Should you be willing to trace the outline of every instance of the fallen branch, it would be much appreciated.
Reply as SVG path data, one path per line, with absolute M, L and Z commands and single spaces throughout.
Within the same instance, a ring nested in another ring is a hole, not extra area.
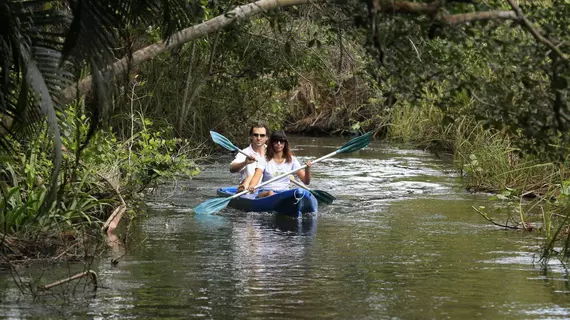
M 121 255 L 116 258 L 111 260 L 111 264 L 114 266 L 116 266 L 121 258 L 124 257 L 127 253 L 126 249 L 125 252 Z M 133 250 L 141 245 L 147 241 L 148 236 L 147 236 L 138 244 L 131 249 L 132 250 Z
M 485 214 L 479 210 L 472 206 L 473 209 L 488 221 L 495 225 L 503 228 L 514 229 L 519 229 L 519 227 L 515 226 L 504 225 L 497 223 L 491 219 Z
M 57 260 L 63 256 L 65 254 L 71 249 L 76 246 L 76 245 L 80 243 L 81 242 L 77 242 L 75 243 L 69 247 L 60 254 L 54 258 L 53 259 L 53 260 Z
M 112 232 L 115 230 L 122 217 L 122 216 L 126 210 L 126 203 L 125 205 L 124 203 L 117 207 L 109 217 L 101 229 L 101 231 L 107 231 L 107 233 Z
M 39 288 L 41 290 L 48 290 L 52 288 L 69 282 L 78 279 L 82 278 L 89 275 L 94 286 L 93 292 L 97 290 L 97 275 L 93 270 L 89 270 L 84 272 L 83 272 L 64 279 L 55 282 L 51 284 L 49 284 Z

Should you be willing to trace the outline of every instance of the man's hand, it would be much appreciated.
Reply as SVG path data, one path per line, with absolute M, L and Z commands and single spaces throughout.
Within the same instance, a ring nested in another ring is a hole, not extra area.
M 252 163 L 256 162 L 256 160 L 253 156 L 249 155 L 250 156 L 247 156 L 245 161 L 246 165 L 252 164 Z

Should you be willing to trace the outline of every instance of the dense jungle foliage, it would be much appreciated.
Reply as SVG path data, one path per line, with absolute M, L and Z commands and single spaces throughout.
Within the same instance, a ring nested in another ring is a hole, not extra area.
M 568 217 L 569 178 L 567 157 L 569 144 L 568 79 L 568 27 L 570 23 L 570 5 L 565 1 L 509 1 L 448 0 L 416 1 L 339 1 L 335 2 L 281 1 L 256 14 L 232 9 L 248 7 L 244 2 L 167 0 L 159 1 L 43 1 L 0 0 L 1 143 L 5 151 L 0 168 L 2 257 L 29 255 L 16 239 L 61 239 L 71 231 L 74 240 L 97 229 L 124 200 L 131 209 L 151 183 L 199 173 L 194 162 L 214 150 L 207 133 L 212 129 L 245 146 L 245 132 L 252 122 L 267 122 L 271 128 L 311 134 L 338 134 L 374 131 L 376 138 L 452 153 L 468 190 L 494 192 L 499 200 L 517 204 L 507 212 L 514 215 L 507 227 L 536 230 L 545 236 L 544 256 L 569 254 Z M 485 218 L 494 223 L 492 209 L 476 208 Z M 81 85 L 89 73 L 90 87 Z M 184 31 L 192 41 L 181 41 Z M 130 56 L 119 66 L 117 59 Z

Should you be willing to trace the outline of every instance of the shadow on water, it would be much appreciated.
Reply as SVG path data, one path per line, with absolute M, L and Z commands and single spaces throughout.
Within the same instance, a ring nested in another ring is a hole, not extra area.
M 318 216 L 315 214 L 306 214 L 299 218 L 295 218 L 283 215 L 278 215 L 270 213 L 248 213 L 249 218 L 253 221 L 251 222 L 262 230 L 273 231 L 284 236 L 294 235 L 303 236 L 315 236 L 317 229 L 317 224 Z M 242 219 L 244 213 L 236 213 L 229 215 L 219 214 L 221 215 L 193 215 L 195 220 L 200 227 L 204 229 L 218 229 L 230 227 L 233 220 Z
M 318 219 L 317 215 L 306 215 L 300 218 L 296 218 L 280 215 L 270 214 L 260 219 L 260 227 L 269 230 L 273 230 L 284 235 L 312 236 L 316 235 L 317 229 L 317 221 Z

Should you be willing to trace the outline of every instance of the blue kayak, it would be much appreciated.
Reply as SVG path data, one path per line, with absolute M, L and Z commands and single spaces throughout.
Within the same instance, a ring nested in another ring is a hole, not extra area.
M 318 210 L 318 203 L 316 198 L 307 190 L 298 188 L 278 192 L 274 195 L 262 198 L 256 198 L 257 194 L 246 194 L 231 200 L 228 205 L 233 208 L 244 211 L 263 212 L 275 212 L 295 217 L 297 217 L 304 213 L 316 213 Z M 217 195 L 224 197 L 236 195 L 237 187 L 224 187 L 217 190 Z

